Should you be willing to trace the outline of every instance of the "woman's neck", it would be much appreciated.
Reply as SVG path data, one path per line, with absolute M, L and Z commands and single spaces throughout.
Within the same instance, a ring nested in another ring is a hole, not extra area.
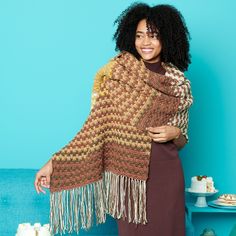
M 165 72 L 165 69 L 162 67 L 161 62 L 161 61 L 156 62 L 152 63 L 151 63 L 144 61 L 144 63 L 147 69 L 148 69 L 156 73 L 163 74 L 164 76 Z

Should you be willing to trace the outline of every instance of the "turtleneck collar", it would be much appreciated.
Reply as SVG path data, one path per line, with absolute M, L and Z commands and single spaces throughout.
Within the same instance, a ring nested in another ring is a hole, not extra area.
M 148 69 L 154 72 L 159 73 L 164 75 L 165 73 L 165 69 L 162 67 L 161 62 L 162 61 L 154 62 L 156 63 L 151 63 L 143 61 L 147 69 Z

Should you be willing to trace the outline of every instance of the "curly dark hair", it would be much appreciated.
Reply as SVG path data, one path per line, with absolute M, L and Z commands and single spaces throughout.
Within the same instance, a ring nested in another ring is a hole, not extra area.
M 138 24 L 142 19 L 146 19 L 148 28 L 153 30 L 153 26 L 159 31 L 161 43 L 162 43 L 161 61 L 171 63 L 175 66 L 182 71 L 188 70 L 188 66 L 191 62 L 191 56 L 189 52 L 189 41 L 190 37 L 189 32 L 186 26 L 185 21 L 181 13 L 173 6 L 164 4 L 158 5 L 151 7 L 144 3 L 132 3 L 127 9 L 122 12 L 118 18 L 114 21 L 114 25 L 118 23 L 118 27 L 112 39 L 116 41 L 116 51 L 127 51 L 131 53 L 138 59 L 140 59 L 140 56 L 137 51 L 135 47 L 135 41 L 136 29 Z

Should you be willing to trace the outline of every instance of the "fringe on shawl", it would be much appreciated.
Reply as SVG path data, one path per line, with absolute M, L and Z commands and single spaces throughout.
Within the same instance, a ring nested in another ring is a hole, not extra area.
M 50 206 L 51 210 L 50 219 L 50 230 L 52 234 L 63 233 L 71 233 L 74 231 L 79 233 L 80 228 L 87 230 L 93 225 L 93 218 L 94 212 L 96 217 L 96 224 L 105 223 L 106 219 L 106 212 L 117 219 L 124 218 L 122 219 L 128 218 L 128 222 L 147 224 L 146 211 L 146 180 L 139 180 L 119 175 L 106 171 L 103 175 L 103 179 L 93 183 L 80 187 L 69 190 L 65 190 L 58 192 L 50 193 Z M 126 193 L 127 194 L 128 204 L 127 202 L 128 209 L 126 209 Z

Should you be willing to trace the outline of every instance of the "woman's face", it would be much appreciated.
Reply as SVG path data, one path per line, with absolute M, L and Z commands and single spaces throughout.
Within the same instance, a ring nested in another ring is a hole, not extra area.
M 140 21 L 137 26 L 135 40 L 135 46 L 137 51 L 143 60 L 147 62 L 152 63 L 156 62 L 160 60 L 160 55 L 162 48 L 161 41 L 160 43 L 158 31 L 157 33 L 152 33 L 148 32 L 146 23 L 146 19 L 144 19 Z

